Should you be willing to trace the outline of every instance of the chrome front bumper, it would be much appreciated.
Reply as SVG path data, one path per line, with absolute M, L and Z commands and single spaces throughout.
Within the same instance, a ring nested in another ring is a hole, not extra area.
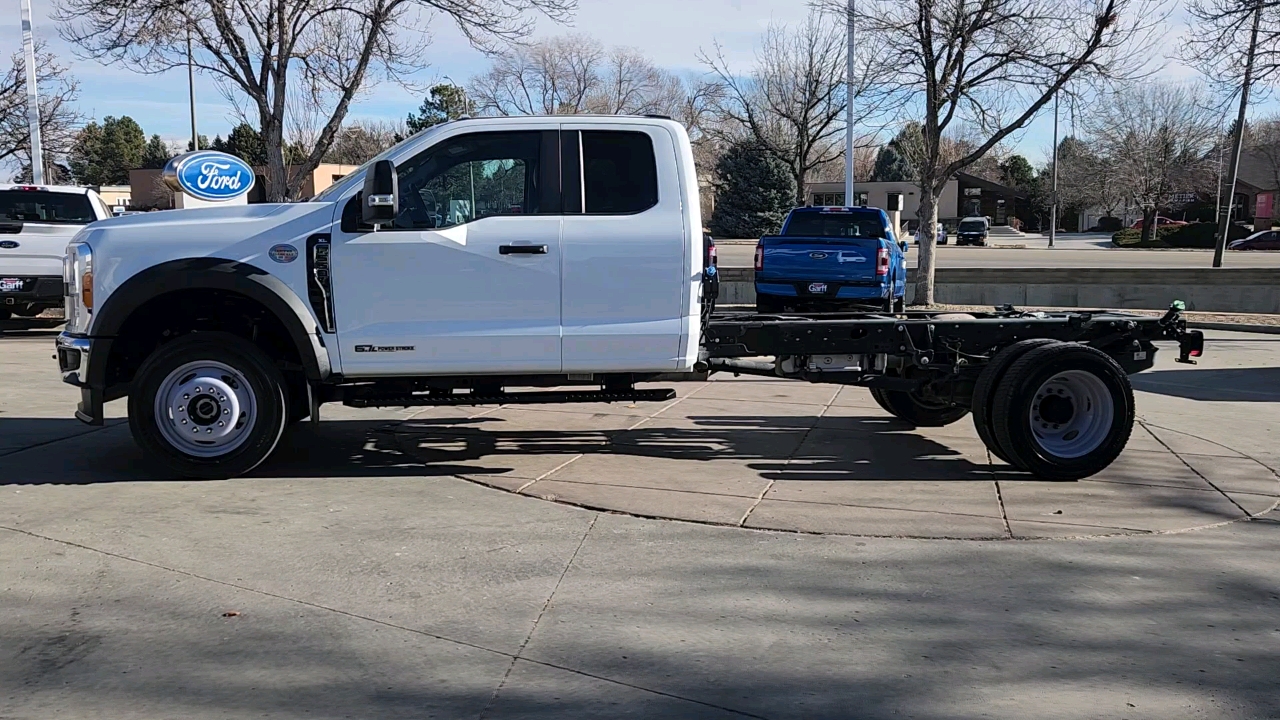
M 60 371 L 64 382 L 80 387 L 84 387 L 87 381 L 91 354 L 91 339 L 69 335 L 65 332 L 56 337 L 56 352 Z
M 106 397 L 106 390 L 103 377 L 94 378 L 90 373 L 91 362 L 101 377 L 105 374 L 96 366 L 106 360 L 105 355 L 109 352 L 110 340 L 94 340 L 90 338 L 71 335 L 64 332 L 56 340 L 56 355 L 63 381 L 81 389 L 81 400 L 74 415 L 81 421 L 91 425 L 103 425 L 103 407 Z M 95 342 L 99 344 L 103 357 L 93 359 L 93 351 Z

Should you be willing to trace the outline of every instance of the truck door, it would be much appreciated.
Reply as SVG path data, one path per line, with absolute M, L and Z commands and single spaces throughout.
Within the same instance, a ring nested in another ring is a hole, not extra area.
M 701 262 L 691 258 L 682 208 L 675 144 L 666 129 L 649 126 L 564 123 L 561 137 L 565 216 L 562 236 L 563 270 L 562 314 L 565 372 L 632 371 L 658 371 L 674 369 L 680 362 L 682 332 L 687 332 L 690 267 Z
M 400 212 L 393 225 L 377 230 L 359 226 L 359 195 L 344 212 L 340 231 L 334 233 L 332 269 L 337 331 L 344 373 L 349 376 L 441 373 L 560 372 L 561 222 L 558 133 L 554 131 L 488 131 L 450 136 L 397 165 Z

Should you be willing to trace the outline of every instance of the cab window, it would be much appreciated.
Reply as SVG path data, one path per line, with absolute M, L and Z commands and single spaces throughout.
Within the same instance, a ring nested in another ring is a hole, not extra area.
M 400 209 L 393 226 L 398 229 L 425 229 L 446 228 L 497 215 L 534 214 L 540 212 L 539 172 L 542 133 L 536 132 L 494 132 L 463 135 L 443 141 L 397 167 Z
M 646 133 L 631 131 L 596 131 L 586 130 L 581 132 L 582 172 L 584 187 L 585 213 L 590 214 L 629 214 L 642 212 L 656 205 L 658 201 L 658 184 L 656 164 L 652 141 Z

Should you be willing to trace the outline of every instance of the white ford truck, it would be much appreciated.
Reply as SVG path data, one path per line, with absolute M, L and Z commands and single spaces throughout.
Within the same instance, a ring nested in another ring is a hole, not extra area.
M 185 476 L 224 477 L 248 472 L 269 456 L 289 423 L 317 415 L 323 402 L 340 402 L 354 407 L 666 400 L 674 391 L 636 385 L 680 373 L 732 372 L 867 386 L 884 408 L 915 426 L 942 425 L 969 415 L 993 453 L 1028 472 L 1054 478 L 1084 477 L 1106 467 L 1125 446 L 1134 419 L 1128 374 L 1151 367 L 1157 338 L 1179 339 L 1183 361 L 1201 353 L 1202 338 L 1186 329 L 1176 308 L 1160 319 L 1110 312 L 1023 313 L 1008 307 L 988 313 L 713 314 L 705 289 L 710 286 L 693 155 L 684 127 L 664 117 L 563 116 L 466 119 L 436 126 L 401 143 L 307 202 L 174 211 L 118 218 L 89 226 L 70 243 L 64 266 L 67 324 L 56 345 L 63 380 L 81 388 L 80 420 L 101 424 L 104 402 L 127 396 L 131 432 L 146 452 Z
M 6 320 L 12 315 L 32 317 L 48 309 L 63 306 L 62 264 L 67 242 L 87 224 L 113 216 L 110 210 L 94 190 L 84 187 L 20 184 L 0 186 L 0 320 Z

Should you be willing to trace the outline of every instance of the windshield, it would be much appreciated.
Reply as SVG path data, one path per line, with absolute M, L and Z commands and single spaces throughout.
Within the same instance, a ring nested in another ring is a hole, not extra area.
M 986 223 L 981 220 L 968 220 L 959 222 L 958 232 L 981 232 L 986 230 Z
M 38 190 L 0 190 L 0 220 L 40 223 L 82 225 L 94 222 L 96 218 L 88 195 L 81 193 L 67 193 Z
M 885 238 L 885 228 L 883 220 L 878 214 L 856 213 L 826 213 L 807 212 L 793 214 L 788 221 L 783 236 L 823 237 L 880 238 Z
M 358 182 L 362 183 L 365 171 L 375 162 L 379 160 L 389 158 L 407 143 L 434 132 L 445 125 L 447 123 L 434 126 L 411 136 L 375 156 L 361 165 L 356 169 L 308 200 L 308 202 L 330 202 L 335 201 Z

